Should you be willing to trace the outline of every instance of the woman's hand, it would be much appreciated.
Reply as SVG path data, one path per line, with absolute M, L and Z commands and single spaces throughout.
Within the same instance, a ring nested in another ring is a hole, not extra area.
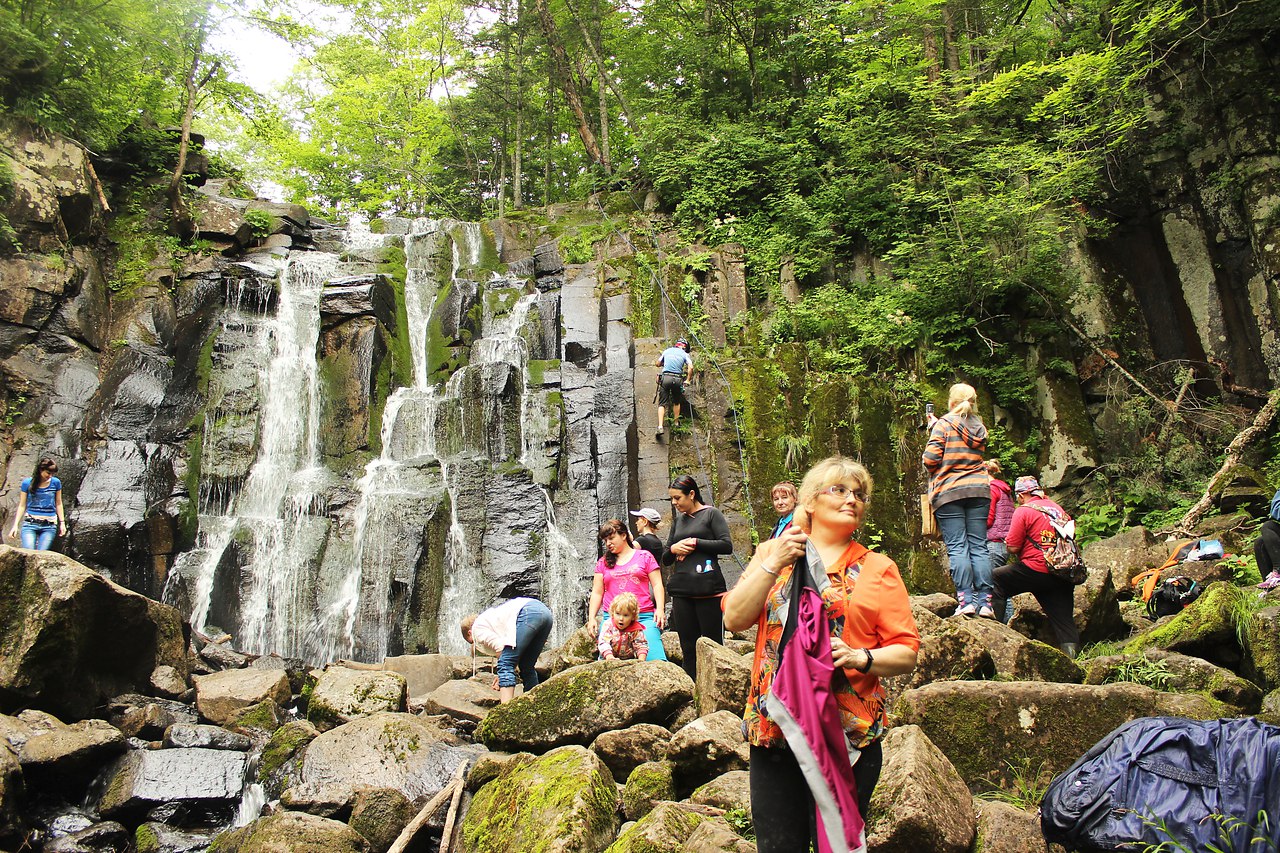
M 660 610 L 655 612 L 654 617 L 654 622 L 658 629 L 663 630 L 666 628 L 667 619 L 665 613 Z
M 832 637 L 831 642 L 833 663 L 840 669 L 856 669 L 861 671 L 861 667 L 865 666 L 867 662 L 867 655 L 862 649 L 851 647 L 839 637 Z
M 592 639 L 597 639 L 600 625 L 600 621 L 597 616 L 589 619 L 586 626 Z
M 697 538 L 690 537 L 681 540 L 671 546 L 671 552 L 681 557 L 687 556 L 697 549 Z
M 7 532 L 8 538 L 17 538 L 18 534 L 18 530 L 17 526 L 12 526 Z
M 767 541 L 760 546 L 761 560 L 764 570 L 775 576 L 783 569 L 794 564 L 806 552 L 807 534 L 798 527 L 792 526 L 784 530 L 779 536 Z

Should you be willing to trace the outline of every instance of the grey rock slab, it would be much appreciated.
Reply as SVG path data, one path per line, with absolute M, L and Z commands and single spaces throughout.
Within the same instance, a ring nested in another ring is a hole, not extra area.
M 283 705 L 290 700 L 289 681 L 286 672 L 274 670 L 237 669 L 194 677 L 196 688 L 196 706 L 206 719 L 219 724 L 229 723 L 235 719 L 237 712 L 266 700 L 271 700 Z
M 99 804 L 99 811 L 106 817 L 136 813 L 160 804 L 179 802 L 196 804 L 203 803 L 233 802 L 240 798 L 247 762 L 246 754 L 234 751 L 195 748 L 191 749 L 166 749 L 151 751 L 133 751 L 120 758 L 108 773 L 108 781 Z
M 169 727 L 164 734 L 164 746 L 175 748 L 202 748 L 239 751 L 248 751 L 253 743 L 247 736 L 215 726 L 183 724 L 176 724 Z

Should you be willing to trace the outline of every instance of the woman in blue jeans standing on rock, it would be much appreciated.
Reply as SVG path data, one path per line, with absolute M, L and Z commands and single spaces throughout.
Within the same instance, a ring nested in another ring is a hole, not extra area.
M 23 479 L 20 485 L 21 493 L 18 508 L 9 531 L 9 538 L 17 537 L 21 529 L 21 547 L 36 550 L 49 550 L 56 535 L 66 535 L 66 525 L 62 497 L 62 482 L 55 475 L 59 467 L 54 460 L 46 457 L 39 461 L 34 477 Z
M 929 475 L 930 499 L 946 549 L 958 600 L 956 615 L 996 618 L 992 603 L 993 581 L 987 542 L 987 522 L 990 505 L 990 479 L 984 464 L 987 429 L 974 410 L 976 391 L 969 384 L 957 383 L 950 388 L 947 413 L 940 418 L 929 415 L 930 434 L 921 461 Z
M 496 667 L 500 703 L 508 703 L 514 698 L 517 668 L 526 693 L 538 685 L 540 679 L 535 669 L 537 660 L 545 645 L 553 624 L 552 614 L 542 602 L 531 598 L 514 598 L 504 603 L 464 618 L 461 624 L 461 631 L 466 642 L 484 647 L 499 656 Z

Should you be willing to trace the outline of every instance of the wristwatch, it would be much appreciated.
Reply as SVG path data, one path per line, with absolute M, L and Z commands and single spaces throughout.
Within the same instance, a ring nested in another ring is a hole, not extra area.
M 867 674 L 874 663 L 874 659 L 870 650 L 866 648 L 862 648 L 861 650 L 866 656 L 866 665 L 861 667 L 855 666 L 854 668 L 858 671 Z

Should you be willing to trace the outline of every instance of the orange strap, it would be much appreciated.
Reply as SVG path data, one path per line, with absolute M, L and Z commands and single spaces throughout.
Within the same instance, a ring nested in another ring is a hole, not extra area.
M 1185 541 L 1178 543 L 1164 563 L 1160 567 L 1146 570 L 1138 574 L 1129 582 L 1135 588 L 1142 584 L 1141 597 L 1144 602 L 1149 601 L 1162 572 L 1166 569 L 1178 564 L 1177 554 L 1186 543 Z

